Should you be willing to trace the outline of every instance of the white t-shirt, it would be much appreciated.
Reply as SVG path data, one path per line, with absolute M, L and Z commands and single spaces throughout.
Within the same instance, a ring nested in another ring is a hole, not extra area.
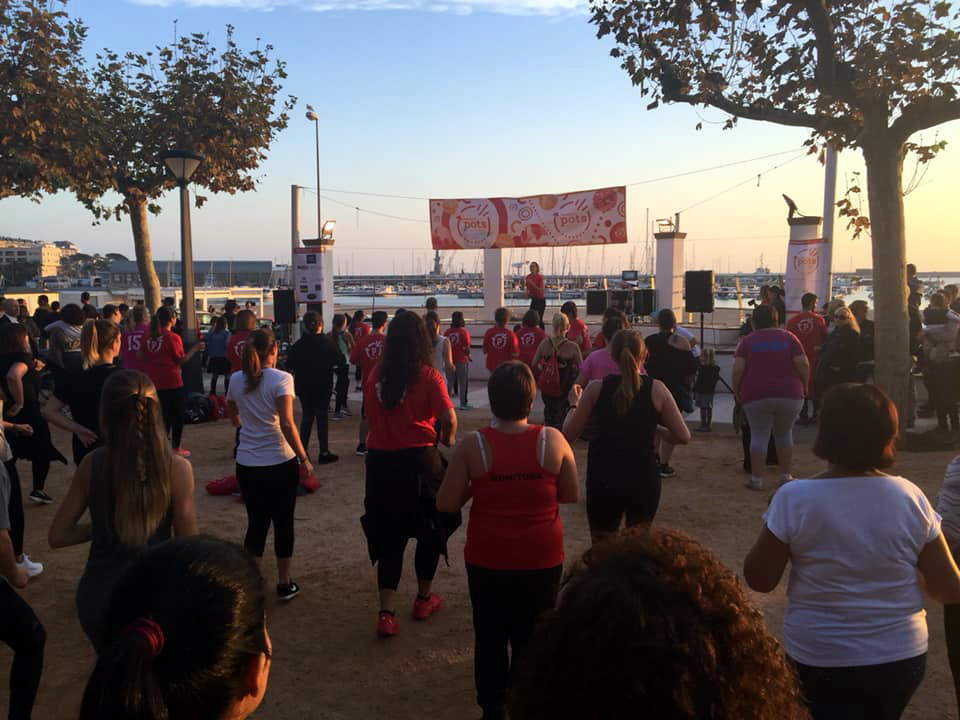
M 940 532 L 941 519 L 920 489 L 904 478 L 892 476 L 799 479 L 786 483 L 776 493 L 764 517 L 768 530 L 790 547 L 790 565 L 783 639 L 787 653 L 797 662 L 818 667 L 833 667 L 874 665 L 912 658 L 927 652 L 928 635 L 923 600 L 916 573 L 919 554 Z
M 699 358 L 702 351 L 699 343 L 695 344 L 696 340 L 696 336 L 690 331 L 678 325 L 675 328 L 675 332 L 689 341 L 691 345 L 691 351 L 694 358 Z
M 246 466 L 259 467 L 277 465 L 288 461 L 295 457 L 295 453 L 288 444 L 282 433 L 275 401 L 278 397 L 294 396 L 294 382 L 291 374 L 272 368 L 263 368 L 261 381 L 257 388 L 248 393 L 243 372 L 239 371 L 231 375 L 227 398 L 235 403 L 239 411 L 241 425 L 236 463 Z

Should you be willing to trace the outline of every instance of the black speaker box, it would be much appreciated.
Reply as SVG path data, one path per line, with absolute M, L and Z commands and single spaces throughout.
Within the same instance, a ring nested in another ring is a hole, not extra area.
M 608 304 L 608 291 L 604 290 L 587 290 L 586 309 L 587 315 L 602 315 L 607 308 Z
M 642 317 L 651 316 L 657 311 L 656 294 L 653 288 L 639 289 L 634 291 L 634 314 Z
M 294 292 L 292 289 L 279 289 L 273 291 L 273 299 L 274 319 L 277 324 L 293 324 L 297 322 L 297 316 Z
M 626 314 L 630 312 L 631 290 L 610 290 L 609 306 L 617 309 Z
M 703 271 L 687 271 L 684 276 L 685 296 L 685 312 L 698 313 L 712 313 L 714 309 L 714 275 L 712 269 Z

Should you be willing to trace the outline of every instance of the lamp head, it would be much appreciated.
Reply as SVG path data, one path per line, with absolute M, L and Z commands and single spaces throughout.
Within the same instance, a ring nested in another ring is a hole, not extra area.
M 163 160 L 167 168 L 180 183 L 184 183 L 188 182 L 193 173 L 202 161 L 202 156 L 187 150 L 171 150 L 165 152 L 160 155 L 160 159 Z
M 333 237 L 336 221 L 334 220 L 328 220 L 323 223 L 321 234 L 321 240 L 322 244 L 333 244 Z
M 313 121 L 319 121 L 319 117 L 312 109 L 307 111 L 305 115 L 308 120 Z

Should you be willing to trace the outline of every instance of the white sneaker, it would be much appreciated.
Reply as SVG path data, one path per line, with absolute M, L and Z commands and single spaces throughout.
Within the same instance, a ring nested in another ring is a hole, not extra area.
M 761 478 L 755 476 L 751 476 L 744 484 L 746 488 L 753 490 L 763 490 L 763 482 Z
M 33 561 L 24 553 L 23 560 L 17 563 L 18 568 L 23 569 L 27 574 L 29 578 L 30 578 L 40 575 L 43 571 L 43 565 Z

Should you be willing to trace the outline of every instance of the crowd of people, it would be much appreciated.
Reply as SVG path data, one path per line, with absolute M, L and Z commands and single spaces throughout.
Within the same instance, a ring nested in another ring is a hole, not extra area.
M 44 570 L 23 551 L 24 517 L 17 460 L 32 462 L 34 503 L 52 503 L 43 486 L 51 462 L 68 462 L 53 444 L 50 423 L 71 433 L 74 476 L 48 530 L 50 548 L 89 543 L 89 555 L 75 592 L 78 619 L 98 657 L 79 710 L 80 718 L 246 718 L 264 698 L 272 662 L 261 563 L 271 525 L 277 566 L 276 596 L 288 602 L 302 591 L 293 574 L 297 492 L 301 474 L 313 472 L 308 447 L 316 423 L 319 465 L 333 463 L 327 422 L 349 416 L 351 374 L 362 395 L 357 449 L 365 464 L 362 529 L 377 581 L 376 635 L 386 640 L 401 631 L 397 597 L 408 543 L 415 540 L 412 619 L 426 623 L 445 603 L 434 583 L 440 559 L 450 557 L 449 538 L 466 522 L 464 561 L 473 622 L 475 696 L 485 719 L 612 717 L 635 705 L 661 718 L 899 718 L 925 674 L 928 635 L 921 590 L 944 605 L 950 663 L 960 701 L 960 575 L 953 555 L 960 550 L 960 456 L 949 466 L 936 509 L 910 480 L 888 473 L 896 460 L 897 410 L 883 392 L 864 381 L 868 326 L 863 307 L 832 304 L 825 318 L 816 312 L 817 297 L 803 297 L 804 311 L 784 324 L 776 292 L 768 290 L 736 348 L 730 385 L 749 429 L 750 489 L 761 489 L 772 444 L 779 472 L 760 535 L 744 561 L 743 577 L 752 590 L 771 593 L 790 565 L 782 648 L 731 573 L 698 541 L 654 523 L 675 448 L 692 439 L 684 415 L 700 410 L 700 432 L 712 430 L 714 394 L 722 379 L 714 348 L 698 346 L 668 309 L 657 314 L 658 330 L 644 338 L 621 311 L 609 309 L 595 338 L 568 302 L 543 326 L 543 283 L 535 263 L 527 283 L 532 306 L 513 329 L 509 310 L 500 307 L 483 338 L 490 418 L 478 430 L 458 437 L 458 412 L 470 412 L 468 393 L 472 348 L 463 313 L 454 313 L 446 329 L 437 311 L 336 315 L 328 333 L 318 312 L 304 315 L 302 335 L 285 353 L 251 308 L 227 307 L 203 338 L 183 340 L 173 308 L 65 306 L 56 313 L 44 302 L 29 326 L 15 301 L 4 300 L 0 328 L 3 418 L 0 435 L 0 598 L 2 637 L 15 652 L 11 673 L 10 718 L 29 718 L 41 676 L 47 637 L 39 618 L 16 591 Z M 183 366 L 204 351 L 213 394 L 221 377 L 236 436 L 236 474 L 248 520 L 241 545 L 199 534 L 189 453 L 183 447 Z M 960 319 L 949 289 L 933 296 L 920 332 L 925 380 L 937 391 L 956 381 L 954 352 Z M 559 506 L 581 499 L 575 445 L 586 442 L 585 505 L 592 546 L 581 558 L 568 558 Z M 820 476 L 793 478 L 793 425 L 801 416 L 819 423 L 813 452 L 827 464 Z M 932 409 L 948 430 L 957 428 L 956 407 L 932 395 Z M 532 419 L 537 392 L 543 400 L 543 425 Z M 45 367 L 53 381 L 49 399 L 42 403 Z

